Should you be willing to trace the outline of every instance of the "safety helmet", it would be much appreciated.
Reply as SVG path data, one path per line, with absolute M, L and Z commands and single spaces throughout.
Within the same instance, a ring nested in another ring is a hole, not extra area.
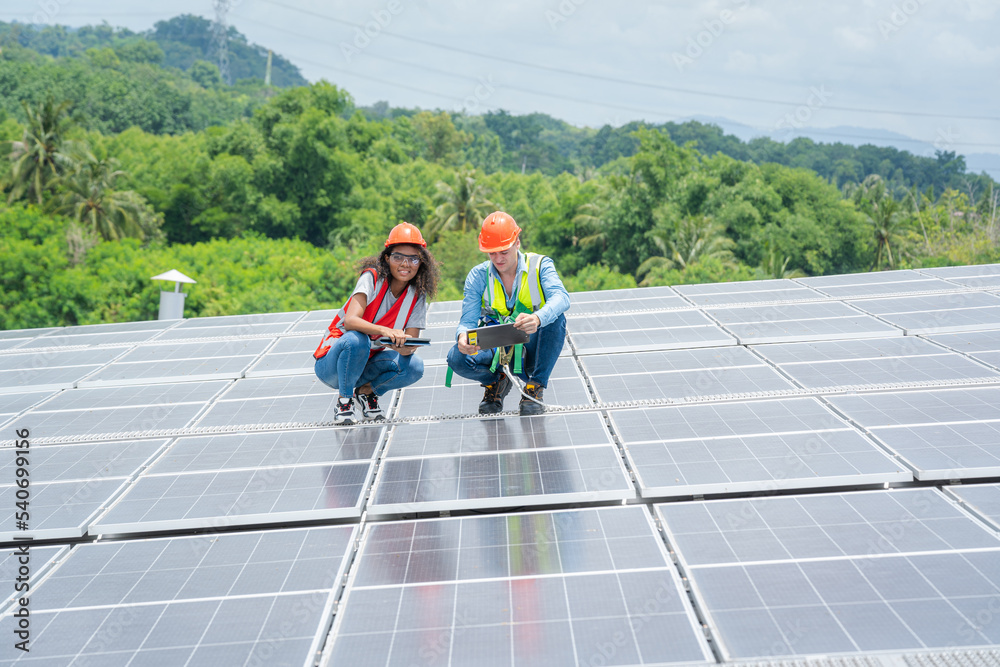
M 495 211 L 484 219 L 479 236 L 479 249 L 483 252 L 502 252 L 513 246 L 517 239 L 521 229 L 510 215 L 501 211 Z
M 418 228 L 413 224 L 406 222 L 402 222 L 394 227 L 390 232 L 385 243 L 386 247 L 397 244 L 407 244 L 418 245 L 426 248 L 427 244 Z

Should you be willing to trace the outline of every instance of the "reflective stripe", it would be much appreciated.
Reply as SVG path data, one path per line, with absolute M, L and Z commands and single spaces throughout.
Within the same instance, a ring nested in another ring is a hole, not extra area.
M 397 330 L 402 330 L 407 322 L 415 297 L 417 290 L 411 286 L 407 285 L 404 292 L 404 297 L 401 305 L 398 311 L 393 328 Z
M 533 253 L 528 253 L 529 261 L 527 277 L 528 286 L 531 300 L 532 312 L 537 311 L 544 303 L 541 295 L 540 274 L 540 263 L 543 256 Z

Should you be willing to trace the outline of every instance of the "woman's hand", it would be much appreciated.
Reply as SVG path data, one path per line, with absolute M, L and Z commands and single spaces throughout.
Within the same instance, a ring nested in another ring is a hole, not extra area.
M 409 337 L 405 331 L 386 328 L 385 327 L 381 335 L 391 339 L 392 347 L 396 348 L 403 347 L 406 341 Z

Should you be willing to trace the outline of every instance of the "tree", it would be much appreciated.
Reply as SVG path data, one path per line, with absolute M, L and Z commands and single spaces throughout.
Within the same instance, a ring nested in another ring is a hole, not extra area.
M 722 226 L 707 216 L 688 216 L 673 224 L 669 219 L 668 214 L 661 208 L 654 213 L 658 219 L 657 226 L 648 233 L 650 237 L 664 255 L 647 259 L 637 270 L 637 276 L 641 277 L 657 266 L 665 266 L 682 271 L 690 265 L 705 259 L 715 259 L 724 265 L 732 263 L 733 256 L 731 251 L 734 245 L 733 241 L 725 236 Z
M 66 151 L 72 146 L 66 142 L 65 135 L 72 122 L 68 114 L 69 102 L 57 103 L 50 97 L 34 108 L 22 102 L 28 121 L 21 141 L 10 142 L 9 158 L 12 164 L 4 186 L 10 188 L 8 204 L 25 196 L 39 203 L 43 203 L 43 194 L 73 163 Z
M 432 237 L 445 230 L 454 229 L 465 233 L 471 224 L 474 228 L 496 206 L 487 199 L 488 189 L 477 180 L 476 171 L 469 169 L 464 169 L 456 172 L 454 185 L 440 180 L 436 185 L 438 191 L 437 198 L 439 203 L 426 229 Z
M 115 182 L 126 174 L 118 168 L 118 161 L 113 158 L 99 159 L 89 152 L 84 154 L 73 172 L 60 180 L 60 184 L 64 190 L 60 196 L 56 211 L 69 217 L 106 240 L 118 240 L 124 237 L 146 238 L 157 231 L 159 221 L 143 198 L 134 191 L 115 191 Z

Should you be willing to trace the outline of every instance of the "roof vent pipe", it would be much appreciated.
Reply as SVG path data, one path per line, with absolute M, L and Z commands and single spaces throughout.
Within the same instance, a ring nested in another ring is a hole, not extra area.
M 152 277 L 151 280 L 166 280 L 175 282 L 174 292 L 160 291 L 160 299 L 158 320 L 182 319 L 186 294 L 180 291 L 182 283 L 195 284 L 196 281 L 176 270 L 171 270 L 165 273 Z

